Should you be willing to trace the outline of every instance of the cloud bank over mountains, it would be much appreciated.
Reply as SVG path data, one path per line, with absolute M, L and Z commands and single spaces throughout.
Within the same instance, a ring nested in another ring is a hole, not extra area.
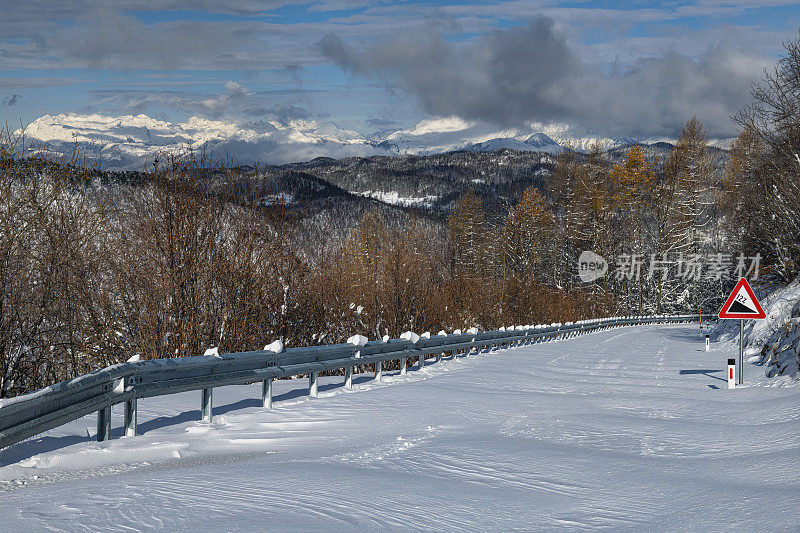
M 736 127 L 729 118 L 749 102 L 749 90 L 764 66 L 763 57 L 728 46 L 718 45 L 693 58 L 672 51 L 660 56 L 639 58 L 629 67 L 606 70 L 581 58 L 549 17 L 538 17 L 526 26 L 492 31 L 477 41 L 465 44 L 450 42 L 436 29 L 420 34 L 406 34 L 362 47 L 349 46 L 333 33 L 322 38 L 317 45 L 323 55 L 350 74 L 380 79 L 414 96 L 424 111 L 435 116 L 455 116 L 507 126 L 516 126 L 533 121 L 545 123 L 557 121 L 614 135 L 675 135 L 690 117 L 696 114 L 713 137 L 728 137 L 736 134 Z

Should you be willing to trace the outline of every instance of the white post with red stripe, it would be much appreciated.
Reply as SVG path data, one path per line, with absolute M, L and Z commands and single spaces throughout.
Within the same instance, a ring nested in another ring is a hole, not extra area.
M 710 350 L 709 339 L 709 334 L 706 334 L 705 337 L 705 351 L 709 351 Z
M 728 361 L 727 375 L 728 381 L 728 389 L 734 389 L 736 385 L 736 358 L 729 358 Z

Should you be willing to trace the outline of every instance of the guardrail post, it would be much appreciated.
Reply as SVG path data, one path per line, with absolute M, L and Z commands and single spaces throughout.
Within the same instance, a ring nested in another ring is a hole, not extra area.
M 206 422 L 211 422 L 213 415 L 213 403 L 212 396 L 213 388 L 206 388 L 202 390 L 201 404 L 202 410 L 202 420 Z
M 318 397 L 318 372 L 309 372 L 309 392 L 310 396 L 315 398 Z
M 133 398 L 126 401 L 124 411 L 124 429 L 126 437 L 134 437 L 137 433 L 137 398 Z
M 349 365 L 345 367 L 345 387 L 348 389 L 352 390 L 353 386 L 352 383 L 353 369 L 353 365 Z
M 437 352 L 435 360 L 436 364 L 437 363 L 441 362 L 444 352 Z
M 400 358 L 400 375 L 406 375 L 407 373 L 407 363 L 408 357 L 404 356 Z
M 269 378 L 262 381 L 262 406 L 268 409 L 272 409 L 272 402 L 273 404 L 272 395 L 272 388 L 273 378 Z
M 425 354 L 420 354 L 418 360 L 418 368 L 420 369 L 424 368 L 425 362 Z
M 378 381 L 381 381 L 382 377 L 382 366 L 383 366 L 381 361 L 376 361 L 374 364 L 374 379 Z
M 111 423 L 111 406 L 109 405 L 97 411 L 97 441 L 100 442 L 110 439 Z

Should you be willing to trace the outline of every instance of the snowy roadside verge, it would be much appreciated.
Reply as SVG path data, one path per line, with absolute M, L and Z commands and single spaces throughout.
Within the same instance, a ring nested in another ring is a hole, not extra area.
M 444 360 L 402 376 L 398 373 L 385 374 L 379 382 L 366 374 L 355 375 L 353 391 L 342 387 L 341 376 L 319 376 L 320 391 L 317 399 L 309 397 L 305 378 L 276 381 L 273 386 L 276 403 L 274 409 L 264 409 L 258 399 L 261 384 L 223 386 L 214 389 L 215 415 L 210 423 L 199 420 L 197 390 L 169 395 L 169 401 L 158 398 L 140 402 L 140 434 L 133 438 L 122 438 L 121 414 L 113 410 L 112 440 L 95 442 L 94 415 L 89 415 L 0 451 L 0 493 L 25 486 L 75 479 L 112 475 L 127 472 L 211 463 L 224 463 L 250 457 L 276 453 L 300 446 L 310 434 L 325 434 L 329 425 L 354 424 L 353 431 L 361 429 L 355 414 L 340 406 L 347 416 L 323 416 L 338 409 L 320 404 L 322 400 L 345 399 L 350 395 L 400 385 L 408 385 L 488 363 L 492 357 L 514 347 Z
M 778 378 L 767 385 L 782 385 L 797 384 L 800 364 L 800 276 L 791 283 L 764 296 L 758 295 L 767 316 L 765 320 L 746 320 L 745 325 L 745 357 L 748 362 L 765 367 L 765 378 Z M 720 320 L 714 331 L 714 336 L 719 342 L 738 343 L 739 320 Z

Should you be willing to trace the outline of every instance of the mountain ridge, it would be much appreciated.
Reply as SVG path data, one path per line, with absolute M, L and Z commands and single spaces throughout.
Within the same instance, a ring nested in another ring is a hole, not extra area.
M 184 122 L 167 122 L 143 114 L 118 116 L 66 113 L 55 115 L 44 115 L 16 133 L 25 135 L 31 151 L 45 151 L 55 155 L 70 156 L 77 144 L 82 154 L 91 160 L 99 161 L 104 170 L 141 170 L 150 167 L 154 159 L 165 153 L 185 154 L 191 151 L 205 151 L 217 155 L 225 155 L 242 164 L 259 163 L 277 165 L 310 161 L 321 156 L 336 159 L 356 157 L 418 155 L 423 156 L 457 151 L 488 152 L 504 149 L 555 154 L 562 150 L 587 151 L 595 142 L 606 150 L 637 142 L 654 142 L 654 139 L 610 138 L 592 136 L 572 137 L 551 126 L 549 132 L 532 129 L 500 129 L 481 123 L 467 122 L 454 117 L 422 120 L 410 129 L 389 129 L 365 135 L 330 124 L 319 124 L 313 121 L 270 122 L 266 121 L 238 122 L 191 117 Z

